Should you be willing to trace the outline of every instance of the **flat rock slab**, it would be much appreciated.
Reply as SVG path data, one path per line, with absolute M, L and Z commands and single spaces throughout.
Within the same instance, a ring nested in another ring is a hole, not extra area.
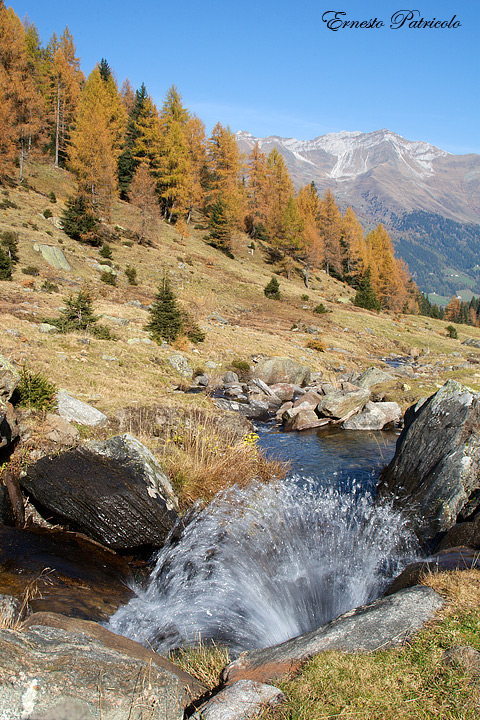
M 91 443 L 89 448 L 82 447 L 42 458 L 28 468 L 20 483 L 41 511 L 42 515 L 85 535 L 113 549 L 131 549 L 147 546 L 160 547 L 178 518 L 176 497 L 168 480 L 152 454 L 138 440 L 127 434 L 109 439 L 104 443 Z
M 382 402 L 376 403 L 369 401 L 364 407 L 363 411 L 359 414 L 349 419 L 343 424 L 343 428 L 349 430 L 381 430 L 387 425 L 399 422 L 402 416 L 402 412 L 400 406 L 394 402 Z
M 26 590 L 30 590 L 29 606 L 34 611 L 52 611 L 84 619 L 105 621 L 122 605 L 127 603 L 134 593 L 129 586 L 132 582 L 132 574 L 128 565 L 121 557 L 78 534 L 46 529 L 26 530 L 0 525 L 0 592 L 22 599 Z
M 317 413 L 321 416 L 336 419 L 340 419 L 352 413 L 361 411 L 370 398 L 370 391 L 367 389 L 361 389 L 357 391 L 345 393 L 343 390 L 333 390 L 322 397 L 317 407 Z
M 193 715 L 193 720 L 248 720 L 252 718 L 256 718 L 261 711 L 275 706 L 286 700 L 285 695 L 277 688 L 269 685 L 248 680 L 240 680 L 221 691 L 205 704 Z
M 390 382 L 396 379 L 394 376 L 384 371 L 374 367 L 370 367 L 362 373 L 355 383 L 358 386 L 364 388 L 369 388 L 374 385 Z
M 374 651 L 399 645 L 424 625 L 444 604 L 443 599 L 432 589 L 421 586 L 416 586 L 348 612 L 318 629 L 292 639 L 276 646 L 244 653 L 241 657 L 226 667 L 224 671 L 224 679 L 229 685 L 241 679 L 250 679 L 259 682 L 267 682 L 284 676 L 299 669 L 305 660 L 320 652 L 328 650 L 337 650 L 349 652 L 364 651 Z
M 199 697 L 205 693 L 206 688 L 186 672 L 164 657 L 131 639 L 114 633 L 96 622 L 69 617 L 61 614 L 49 612 L 35 612 L 26 619 L 22 624 L 24 630 L 34 627 L 40 626 L 56 628 L 72 633 L 80 634 L 94 639 L 108 648 L 137 659 L 152 663 L 176 675 L 181 681 L 188 699 Z
M 95 408 L 73 397 L 66 392 L 62 390 L 57 393 L 57 406 L 59 415 L 69 421 L 88 426 L 102 426 L 107 424 L 108 420 L 107 416 Z
M 71 272 L 71 267 L 61 249 L 55 246 L 34 243 L 34 251 L 40 252 L 47 263 L 56 269 Z
M 457 517 L 468 504 L 470 515 L 474 512 L 480 500 L 480 395 L 455 381 L 449 380 L 442 388 L 421 405 L 411 406 L 404 417 L 405 426 L 398 440 L 395 455 L 381 477 L 378 490 L 378 497 L 393 496 L 398 507 L 410 515 L 413 528 L 421 542 L 427 543 L 439 533 L 447 531 L 457 523 Z
M 0 631 L 0 717 L 4 720 L 17 720 L 47 713 L 67 702 L 75 703 L 85 712 L 89 711 L 94 720 L 145 720 L 182 720 L 186 703 L 183 684 L 177 675 L 160 667 L 149 661 L 139 660 L 109 648 L 91 637 L 54 628 L 37 626 L 22 632 Z

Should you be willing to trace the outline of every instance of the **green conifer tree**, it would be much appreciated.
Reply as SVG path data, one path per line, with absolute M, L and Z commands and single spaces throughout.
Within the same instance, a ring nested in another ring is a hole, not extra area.
M 276 277 L 272 277 L 268 284 L 265 286 L 264 291 L 265 296 L 272 299 L 280 300 L 281 298 L 279 283 Z
M 183 327 L 182 313 L 177 304 L 176 298 L 171 288 L 169 278 L 167 273 L 165 273 L 154 301 L 150 310 L 150 319 L 145 329 L 151 332 L 154 339 L 159 345 L 164 339 L 168 342 L 172 342 L 181 334 Z
M 360 282 L 358 288 L 354 301 L 355 306 L 370 310 L 380 311 L 381 305 L 379 300 L 371 284 L 371 271 L 369 267 Z

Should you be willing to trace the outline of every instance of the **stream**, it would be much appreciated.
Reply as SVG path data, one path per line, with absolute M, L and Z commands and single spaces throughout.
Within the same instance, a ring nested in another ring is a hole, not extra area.
M 286 480 L 268 485 L 254 483 L 244 488 L 234 487 L 220 493 L 207 508 L 194 508 L 189 515 L 189 522 L 176 528 L 158 554 L 155 567 L 146 586 L 134 588 L 136 596 L 110 619 L 109 626 L 114 632 L 128 636 L 163 653 L 183 645 L 212 640 L 229 646 L 233 654 L 246 650 L 274 645 L 315 628 L 344 612 L 378 597 L 395 575 L 417 555 L 416 544 L 403 519 L 388 503 L 373 504 L 374 487 L 380 470 L 393 456 L 397 434 L 384 432 L 349 432 L 339 429 L 284 434 L 270 425 L 258 427 L 259 445 L 269 454 L 291 460 L 291 470 Z

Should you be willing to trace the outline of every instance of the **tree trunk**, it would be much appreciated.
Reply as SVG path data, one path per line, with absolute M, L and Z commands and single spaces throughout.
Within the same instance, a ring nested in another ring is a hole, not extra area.
M 60 119 L 60 81 L 58 81 L 57 84 L 56 122 L 55 148 L 55 167 L 59 168 L 59 141 Z

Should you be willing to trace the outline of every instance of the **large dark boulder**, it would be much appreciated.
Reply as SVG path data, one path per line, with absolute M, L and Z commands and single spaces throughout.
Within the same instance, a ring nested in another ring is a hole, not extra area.
M 480 487 L 480 395 L 457 382 L 450 380 L 436 393 L 424 402 L 410 408 L 405 415 L 405 426 L 398 440 L 394 457 L 381 476 L 378 491 L 378 497 L 393 496 L 396 504 L 410 516 L 413 527 L 420 541 L 427 544 L 439 534 L 447 531 L 455 525 L 458 516 L 467 508 L 469 513 L 473 514 L 480 502 L 480 495 L 477 491 Z
M 17 414 L 11 403 L 3 401 L 0 397 L 0 459 L 12 451 L 15 443 L 18 439 L 20 434 Z
M 33 499 L 44 518 L 85 534 L 89 537 L 113 549 L 133 549 L 147 546 L 160 547 L 177 519 L 177 501 L 169 481 L 152 454 L 138 440 L 126 434 L 112 438 L 104 443 L 92 443 L 88 447 L 82 447 L 41 459 L 29 467 L 21 482 L 24 489 Z

